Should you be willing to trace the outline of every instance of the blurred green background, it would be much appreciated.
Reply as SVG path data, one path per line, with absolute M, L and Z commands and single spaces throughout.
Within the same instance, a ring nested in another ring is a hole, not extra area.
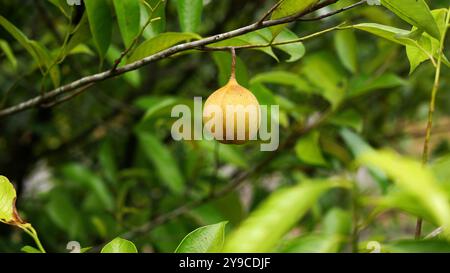
M 169 133 L 174 119 L 170 117 L 171 106 L 191 101 L 194 96 L 206 98 L 227 80 L 231 55 L 227 52 L 189 51 L 145 66 L 136 71 L 98 83 L 82 94 L 58 106 L 47 108 L 37 108 L 0 119 L 0 172 L 14 183 L 18 193 L 17 205 L 22 217 L 33 224 L 48 252 L 66 252 L 66 242 L 77 240 L 84 246 L 99 246 L 122 234 L 135 243 L 140 252 L 172 252 L 189 232 L 201 226 L 227 221 L 227 231 L 234 230 L 261 202 L 278 189 L 308 180 L 340 176 L 352 181 L 353 189 L 334 189 L 323 195 L 279 242 L 276 251 L 301 252 L 367 251 L 365 242 L 373 240 L 389 243 L 413 238 L 416 216 L 422 216 L 421 211 L 404 209 L 401 205 L 388 205 L 380 209 L 368 200 L 391 194 L 392 179 L 380 179 L 367 168 L 354 163 L 356 145 L 369 145 L 375 148 L 390 148 L 405 156 L 420 160 L 428 111 L 428 106 L 435 70 L 429 61 L 410 74 L 410 64 L 403 46 L 358 30 L 332 31 L 304 42 L 305 54 L 301 54 L 302 48 L 287 50 L 274 48 L 272 53 L 259 50 L 238 50 L 238 78 L 241 84 L 251 90 L 262 104 L 280 104 L 280 140 L 284 141 L 297 124 L 305 124 L 309 117 L 335 109 L 323 124 L 312 132 L 297 139 L 292 147 L 279 152 L 236 190 L 191 209 L 183 214 L 138 233 L 135 229 L 180 206 L 207 196 L 212 190 L 225 187 L 236 177 L 252 168 L 273 152 L 261 152 L 258 142 L 240 146 L 218 144 L 208 141 L 174 141 Z M 170 0 L 159 6 L 156 13 L 162 18 L 146 29 L 139 43 L 165 32 L 179 32 L 188 30 L 204 37 L 232 30 L 256 22 L 276 1 L 204 0 L 197 22 L 185 27 L 176 2 Z M 86 16 L 84 8 L 64 7 L 64 1 L 0 0 L 0 13 L 27 36 L 47 48 L 51 56 L 57 56 L 67 34 Z M 13 105 L 54 88 L 49 76 L 44 80 L 37 63 L 7 30 L 0 26 L 0 40 L 3 44 L 0 54 L 0 109 Z M 114 8 L 110 2 L 110 13 L 113 21 L 111 42 L 103 62 L 92 37 L 88 35 L 73 47 L 58 67 L 62 84 L 108 69 L 124 48 Z M 298 22 L 287 27 L 299 38 L 342 23 L 352 24 L 372 22 L 410 30 L 411 26 L 384 7 L 364 5 L 321 21 Z M 450 176 L 444 175 L 448 165 L 450 120 L 449 68 L 443 66 L 440 88 L 437 98 L 431 147 L 431 161 L 441 160 L 440 174 L 446 182 Z M 0 224 L 0 252 L 17 252 L 26 244 L 32 245 L 33 241 L 18 229 Z M 448 0 L 429 0 L 430 9 L 448 8 Z M 330 11 L 357 2 L 344 0 L 324 9 Z M 425 221 L 424 234 L 431 232 L 437 225 L 431 221 Z M 149 10 L 140 2 L 141 27 Z M 402 250 L 428 250 L 414 246 Z M 339 233 L 339 238 L 320 235 Z M 157 1 L 147 0 L 153 8 Z M 214 158 L 217 145 L 219 156 Z

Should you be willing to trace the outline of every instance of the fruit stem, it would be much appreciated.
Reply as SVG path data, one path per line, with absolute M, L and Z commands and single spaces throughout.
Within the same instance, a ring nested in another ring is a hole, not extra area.
M 231 68 L 231 72 L 230 79 L 235 79 L 236 67 L 236 55 L 235 48 L 233 47 L 231 47 L 230 52 L 231 50 L 232 57 Z

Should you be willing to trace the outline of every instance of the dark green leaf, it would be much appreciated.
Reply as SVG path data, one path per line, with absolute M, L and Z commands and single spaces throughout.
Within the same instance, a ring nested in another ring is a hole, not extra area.
M 202 12 L 203 8 L 203 0 L 176 0 L 178 15 L 180 25 L 183 32 L 197 32 L 201 21 Z
M 100 56 L 103 59 L 111 43 L 112 31 L 113 22 L 111 9 L 109 4 L 107 0 L 93 0 L 88 1 L 84 1 L 88 17 L 90 29 L 96 46 Z

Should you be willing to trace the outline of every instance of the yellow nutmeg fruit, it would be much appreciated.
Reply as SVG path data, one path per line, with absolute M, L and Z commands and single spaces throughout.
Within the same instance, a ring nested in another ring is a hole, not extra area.
M 218 141 L 225 144 L 243 144 L 249 141 L 256 139 L 260 123 L 260 106 L 256 98 L 250 91 L 238 84 L 235 78 L 233 68 L 231 77 L 228 83 L 224 86 L 212 93 L 205 102 L 203 113 L 203 120 L 205 127 L 214 137 Z

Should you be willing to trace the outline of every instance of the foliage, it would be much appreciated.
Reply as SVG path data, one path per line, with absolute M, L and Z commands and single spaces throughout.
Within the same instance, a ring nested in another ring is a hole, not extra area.
M 55 0 L 21 1 L 3 0 L 0 15 L 0 252 L 67 252 L 66 242 L 75 241 L 85 248 L 80 251 L 110 253 L 164 252 L 370 252 L 375 244 L 383 252 L 450 252 L 450 148 L 449 139 L 450 89 L 448 60 L 450 9 L 446 0 L 381 0 L 381 5 L 368 5 L 365 1 L 341 0 L 319 9 L 326 1 L 268 1 L 132 0 L 85 0 L 78 6 Z M 240 84 L 253 92 L 261 105 L 279 105 L 279 122 L 272 112 L 270 123 L 280 122 L 280 146 L 276 151 L 262 152 L 258 141 L 243 145 L 227 145 L 205 140 L 176 141 L 171 137 L 172 107 L 180 103 L 195 109 L 194 97 L 206 97 L 228 81 L 231 68 L 230 48 L 237 52 L 236 76 Z M 418 240 L 413 240 L 417 217 L 425 222 Z M 282 20 L 294 17 L 295 22 Z

